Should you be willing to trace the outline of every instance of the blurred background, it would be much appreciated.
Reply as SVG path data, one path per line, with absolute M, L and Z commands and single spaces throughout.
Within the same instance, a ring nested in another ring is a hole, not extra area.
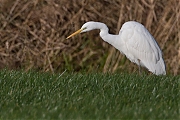
M 180 74 L 180 0 L 97 0 L 43 0 L 0 0 L 0 69 L 23 69 L 26 71 L 33 69 L 39 71 L 56 73 L 66 71 L 64 70 L 78 72 L 82 71 L 91 72 L 126 72 L 130 73 L 138 71 L 138 66 L 131 62 L 117 50 L 102 40 L 99 36 L 99 31 L 95 30 L 90 32 L 79 35 L 67 40 L 65 38 L 72 33 L 80 28 L 86 21 L 99 21 L 105 23 L 109 28 L 111 34 L 118 34 L 121 27 L 124 22 L 132 20 L 142 23 L 150 32 L 158 42 L 162 50 L 167 69 L 167 73 L 174 75 Z

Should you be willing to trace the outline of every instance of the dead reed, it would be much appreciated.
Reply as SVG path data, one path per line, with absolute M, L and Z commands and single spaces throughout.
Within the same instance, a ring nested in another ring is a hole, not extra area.
M 81 70 L 92 71 L 96 69 L 97 71 L 112 72 L 119 70 L 122 71 L 126 70 L 130 72 L 133 72 L 137 70 L 137 66 L 127 60 L 127 59 L 111 46 L 101 40 L 98 34 L 98 31 L 94 31 L 74 37 L 70 40 L 64 40 L 68 35 L 81 27 L 82 24 L 88 21 L 97 21 L 104 22 L 110 29 L 110 33 L 117 34 L 123 23 L 127 21 L 134 20 L 144 24 L 158 42 L 162 50 L 167 68 L 167 73 L 175 75 L 180 74 L 180 2 L 176 0 L 113 0 L 109 1 L 105 0 L 97 0 L 99 1 L 91 0 L 74 0 L 70 1 L 64 0 L 31 0 L 0 0 L 0 68 L 18 69 L 17 68 L 28 70 L 33 69 L 44 71 L 58 72 L 68 70 L 80 71 Z

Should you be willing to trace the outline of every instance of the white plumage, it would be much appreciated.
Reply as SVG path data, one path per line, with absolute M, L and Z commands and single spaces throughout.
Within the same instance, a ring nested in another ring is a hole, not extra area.
M 129 21 L 123 24 L 123 25 L 118 35 L 113 35 L 108 33 L 108 28 L 104 23 L 96 22 L 91 21 L 84 24 L 81 28 L 81 29 L 76 32 L 72 34 L 68 37 L 66 38 L 69 38 L 79 33 L 85 32 L 96 29 L 100 29 L 100 35 L 103 40 L 107 42 L 113 46 L 126 56 L 130 61 L 135 63 L 140 66 L 146 67 L 148 70 L 157 75 L 164 75 L 166 74 L 165 65 L 164 61 L 162 57 L 162 53 L 157 43 L 153 37 L 145 27 L 141 24 L 137 22 L 133 21 Z

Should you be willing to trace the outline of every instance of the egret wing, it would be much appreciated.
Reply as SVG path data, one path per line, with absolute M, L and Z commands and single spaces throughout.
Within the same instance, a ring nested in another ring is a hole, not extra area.
M 153 63 L 157 63 L 157 60 L 158 62 L 161 56 L 162 58 L 161 51 L 157 43 L 153 37 L 144 26 L 139 23 L 130 21 L 132 22 L 128 22 L 123 25 L 121 30 L 120 31 L 121 36 L 121 40 L 123 40 L 126 45 L 129 55 L 130 56 L 126 55 L 131 61 L 135 59 L 138 59 L 142 61 L 148 60 L 146 61 L 152 61 Z M 136 62 L 138 61 L 133 61 Z

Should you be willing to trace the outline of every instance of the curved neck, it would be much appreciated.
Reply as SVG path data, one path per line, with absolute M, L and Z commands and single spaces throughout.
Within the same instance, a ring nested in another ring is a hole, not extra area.
M 99 29 L 100 29 L 100 36 L 103 40 L 116 47 L 116 40 L 118 39 L 118 35 L 115 35 L 109 34 L 109 30 L 107 26 L 105 25 L 107 24 L 97 22 L 96 24 L 96 28 Z
M 100 29 L 100 33 L 99 33 L 101 38 L 106 42 L 107 42 L 113 46 L 118 49 L 121 49 L 117 46 L 121 46 L 121 40 L 117 40 L 120 39 L 119 35 L 115 35 L 109 34 L 109 30 L 107 26 L 106 25 L 106 24 L 99 22 L 89 22 L 84 24 L 86 25 L 81 28 L 85 27 L 86 28 L 87 23 L 90 27 L 91 26 L 88 30 L 82 31 L 85 32 L 96 29 Z
M 107 26 L 106 25 L 106 24 L 99 22 L 94 22 L 97 24 L 94 26 L 98 29 L 100 29 L 100 36 L 103 36 L 109 34 L 109 32 L 108 34 L 109 30 Z

